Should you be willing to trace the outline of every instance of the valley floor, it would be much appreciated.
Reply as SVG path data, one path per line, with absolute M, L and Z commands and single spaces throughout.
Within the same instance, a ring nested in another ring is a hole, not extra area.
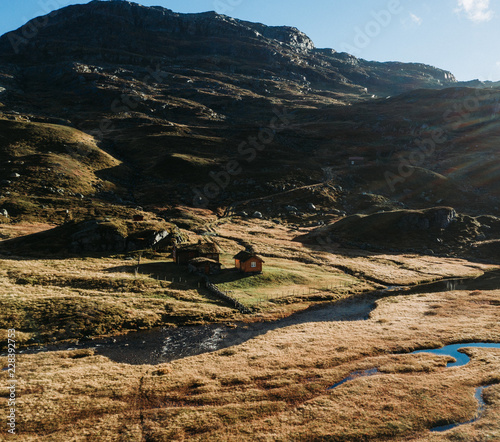
M 408 354 L 413 350 L 463 342 L 500 342 L 498 314 L 500 291 L 487 288 L 480 290 L 452 290 L 441 293 L 403 294 L 378 300 L 368 319 L 328 321 L 327 317 L 274 329 L 230 348 L 156 365 L 133 365 L 115 362 L 91 349 L 17 355 L 17 441 L 79 441 L 198 441 L 312 441 L 319 440 L 352 441 L 368 440 L 381 441 L 491 441 L 500 439 L 500 349 L 467 349 L 472 361 L 464 367 L 445 368 L 450 357 L 424 354 Z M 253 284 L 235 278 L 218 282 L 256 311 L 246 317 L 207 295 L 194 279 L 160 255 L 142 259 L 138 275 L 133 270 L 137 264 L 123 256 L 52 259 L 41 259 L 1 256 L 0 303 L 10 313 L 2 320 L 1 329 L 17 328 L 17 341 L 22 345 L 110 334 L 159 325 L 272 320 L 323 300 L 331 301 L 390 285 L 400 286 L 453 277 L 475 277 L 496 266 L 456 259 L 427 256 L 378 254 L 343 249 L 334 244 L 304 245 L 296 239 L 307 232 L 262 221 L 230 221 L 212 227 L 225 265 L 229 268 L 232 256 L 248 242 L 263 256 L 269 269 Z M 428 431 L 435 426 L 472 420 L 478 409 L 474 388 L 484 386 L 485 411 L 480 420 L 440 434 Z M 332 390 L 328 389 L 351 373 L 374 368 L 379 370 L 373 377 L 359 377 Z M 8 371 L 1 371 L 0 402 L 5 409 L 8 395 Z M 6 441 L 8 434 L 2 431 L 0 439 Z

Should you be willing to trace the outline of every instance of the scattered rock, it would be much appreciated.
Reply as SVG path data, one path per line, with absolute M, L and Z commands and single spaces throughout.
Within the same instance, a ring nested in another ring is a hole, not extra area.
M 0 211 L 0 215 L 4 217 L 9 217 L 8 211 L 5 209 L 1 209 Z
M 262 213 L 258 211 L 255 211 L 253 214 L 253 218 L 262 219 L 263 217 Z

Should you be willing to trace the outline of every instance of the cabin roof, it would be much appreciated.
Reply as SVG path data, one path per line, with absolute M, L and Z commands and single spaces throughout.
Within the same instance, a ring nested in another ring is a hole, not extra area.
M 194 244 L 180 244 L 176 246 L 177 251 L 187 251 L 185 252 L 196 251 L 206 254 L 217 254 L 221 252 L 215 243 L 208 243 Z
M 200 257 L 198 258 L 194 258 L 189 261 L 189 264 L 196 265 L 200 265 L 208 263 L 211 264 L 222 265 L 222 264 L 214 260 L 208 258 Z
M 254 253 L 253 253 L 246 251 L 242 251 L 240 252 L 234 256 L 234 259 L 238 260 L 242 262 L 245 262 L 252 258 L 254 258 L 261 261 L 262 262 L 264 262 L 264 260 Z

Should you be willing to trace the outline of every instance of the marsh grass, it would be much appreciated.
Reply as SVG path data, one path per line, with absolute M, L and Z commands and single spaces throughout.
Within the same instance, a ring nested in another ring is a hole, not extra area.
M 415 349 L 456 342 L 479 341 L 500 341 L 497 307 L 489 302 L 500 298 L 500 291 L 485 291 L 472 297 L 466 292 L 401 296 L 398 304 L 382 299 L 368 321 L 301 324 L 271 331 L 236 347 L 156 366 L 132 366 L 115 363 L 90 351 L 70 351 L 20 356 L 20 426 L 23 440 L 117 440 L 198 441 L 275 440 L 408 441 L 495 440 L 500 433 L 499 419 L 500 411 L 500 350 L 488 348 L 467 349 L 472 361 L 465 367 L 445 368 L 448 357 L 428 354 L 408 354 Z M 491 385 L 484 392 L 486 410 L 480 421 L 442 433 L 429 433 L 431 427 L 453 422 L 468 422 L 478 411 L 473 392 L 478 385 Z M 331 390 L 327 389 L 353 372 L 377 367 L 379 372 L 370 377 L 360 377 Z M 438 315 L 430 317 L 424 314 L 430 306 L 441 305 Z M 389 318 L 389 324 L 378 324 L 379 317 Z M 8 391 L 3 386 L 2 397 Z
M 455 342 L 500 341 L 498 310 L 500 291 L 483 291 L 392 296 L 378 301 L 367 321 L 303 323 L 273 330 L 235 347 L 155 366 L 134 366 L 116 363 L 92 352 L 71 351 L 19 356 L 19 441 L 143 440 L 160 441 L 224 441 L 261 440 L 306 441 L 331 440 L 340 441 L 475 440 L 500 438 L 500 387 L 499 383 L 500 355 L 497 349 L 468 350 L 472 359 L 468 366 L 454 369 L 445 368 L 448 358 L 434 355 L 408 355 L 411 351 Z M 196 279 L 163 257 L 143 259 L 136 275 L 133 270 L 137 263 L 118 257 L 99 257 L 52 259 L 32 259 L 12 257 L 0 259 L 0 306 L 8 313 L 0 316 L 2 337 L 14 324 L 20 345 L 117 333 L 160 325 L 189 324 L 242 319 L 238 313 L 198 288 Z M 230 290 L 262 298 L 260 291 L 268 290 L 271 298 L 278 287 L 318 287 L 331 280 L 349 280 L 351 293 L 378 287 L 364 278 L 374 276 L 388 284 L 414 283 L 449 276 L 471 276 L 493 267 L 459 260 L 428 257 L 363 254 L 336 251 L 333 245 L 314 251 L 293 240 L 298 233 L 282 226 L 274 227 L 275 237 L 252 235 L 231 221 L 215 227 L 225 263 L 231 265 L 229 257 L 241 250 L 241 241 L 251 242 L 270 266 L 260 279 L 238 279 L 220 282 L 233 284 Z M 430 434 L 429 428 L 449 422 L 467 422 L 478 410 L 473 395 L 476 386 L 491 384 L 485 391 L 486 412 L 478 422 L 441 434 Z M 280 305 L 251 319 L 269 319 L 311 305 L 310 299 L 291 296 L 289 304 Z M 380 372 L 369 378 L 360 377 L 332 390 L 327 389 L 353 372 L 377 367 Z M 7 371 L 0 372 L 0 406 L 5 407 L 7 395 Z M 266 222 L 251 227 L 253 232 L 268 230 Z

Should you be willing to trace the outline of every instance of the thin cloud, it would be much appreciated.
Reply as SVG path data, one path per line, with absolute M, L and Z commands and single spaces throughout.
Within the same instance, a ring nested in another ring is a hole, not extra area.
M 410 13 L 411 21 L 419 26 L 422 24 L 422 18 L 412 13 Z
M 459 13 L 463 12 L 466 14 L 467 18 L 476 23 L 485 22 L 491 20 L 494 14 L 490 7 L 490 0 L 458 0 L 458 8 L 456 11 Z

